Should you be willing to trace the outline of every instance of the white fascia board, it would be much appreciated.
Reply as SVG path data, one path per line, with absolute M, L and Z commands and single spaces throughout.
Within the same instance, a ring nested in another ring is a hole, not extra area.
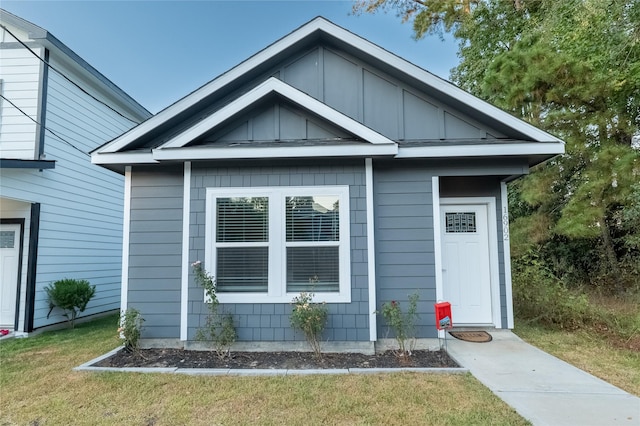
M 270 146 L 266 147 L 217 148 L 205 147 L 193 147 L 169 149 L 159 149 L 153 150 L 153 158 L 157 161 L 164 161 L 168 160 L 181 161 L 220 159 L 249 159 L 272 158 L 295 158 L 318 157 L 341 157 L 364 156 L 395 156 L 398 151 L 397 145 L 350 144 L 346 143 L 340 145 L 324 146 L 307 146 L 285 147 Z
M 137 153 L 128 152 L 118 153 L 101 153 L 95 152 L 91 154 L 91 160 L 92 164 L 150 164 L 157 163 L 151 152 Z
M 459 145 L 452 141 L 450 145 L 444 146 L 400 147 L 396 158 L 426 158 L 449 157 L 467 157 L 490 156 L 539 155 L 552 154 L 562 154 L 565 152 L 563 143 L 559 142 L 538 142 L 511 144 L 490 144 L 468 145 Z
M 271 77 L 253 89 L 230 103 L 205 119 L 169 140 L 156 149 L 182 147 L 215 128 L 219 124 L 239 113 L 257 102 L 272 93 L 276 93 L 303 108 L 319 116 L 337 126 L 373 144 L 385 144 L 390 145 L 396 143 L 382 135 L 297 89 L 274 77 Z

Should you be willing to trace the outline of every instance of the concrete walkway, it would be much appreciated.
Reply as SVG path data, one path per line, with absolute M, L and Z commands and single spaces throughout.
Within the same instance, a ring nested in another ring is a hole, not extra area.
M 468 368 L 475 377 L 520 414 L 535 425 L 576 426 L 640 425 L 640 399 L 528 344 L 509 331 L 503 330 L 490 331 L 494 341 L 487 343 L 476 343 L 466 342 L 447 336 L 448 353 L 462 366 Z

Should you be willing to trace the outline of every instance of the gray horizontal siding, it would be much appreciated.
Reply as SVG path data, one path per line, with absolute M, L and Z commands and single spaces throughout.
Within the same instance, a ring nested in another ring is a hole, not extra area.
M 369 312 L 368 297 L 365 182 L 364 161 L 334 161 L 330 163 L 290 162 L 267 166 L 217 167 L 212 164 L 193 164 L 192 173 L 190 245 L 190 260 L 205 259 L 205 200 L 207 187 L 243 186 L 282 186 L 349 185 L 351 214 L 351 304 L 328 304 L 329 316 L 323 339 L 331 341 L 369 341 L 368 316 Z M 221 307 L 233 315 L 240 340 L 283 341 L 304 340 L 304 336 L 291 328 L 289 321 L 292 306 L 288 303 L 270 304 L 226 304 Z M 196 284 L 191 275 L 189 286 L 188 338 L 193 339 L 198 328 L 204 325 L 208 311 L 203 301 L 203 289 Z
M 405 313 L 408 307 L 408 296 L 414 293 L 419 293 L 417 332 L 417 337 L 435 337 L 435 330 L 433 316 L 433 304 L 436 298 L 435 287 L 435 263 L 433 230 L 432 173 L 429 169 L 414 163 L 403 163 L 400 168 L 397 164 L 374 162 L 374 213 L 375 221 L 377 308 L 381 309 L 383 304 L 392 300 L 398 301 Z M 378 337 L 393 337 L 381 316 L 378 322 Z
M 134 167 L 131 176 L 131 211 L 129 250 L 128 306 L 139 310 L 145 319 L 142 338 L 179 338 L 180 313 L 181 269 L 183 181 L 182 167 Z

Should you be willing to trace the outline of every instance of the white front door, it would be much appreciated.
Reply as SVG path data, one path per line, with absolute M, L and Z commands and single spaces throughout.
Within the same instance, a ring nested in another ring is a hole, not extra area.
M 486 325 L 493 324 L 491 286 L 491 272 L 487 204 L 451 205 L 441 204 L 440 210 L 442 241 L 442 252 L 443 290 L 444 300 L 451 303 L 453 325 Z
M 20 244 L 20 225 L 16 224 L 0 224 L 0 231 L 0 327 L 5 328 L 13 328 L 15 321 L 15 312 L 17 291 Z

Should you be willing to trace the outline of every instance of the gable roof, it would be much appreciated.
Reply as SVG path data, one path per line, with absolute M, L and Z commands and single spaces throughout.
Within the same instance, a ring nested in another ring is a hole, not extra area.
M 182 132 L 183 138 L 169 137 L 169 140 L 158 140 L 161 135 L 166 135 L 175 126 L 199 114 L 208 106 L 240 87 L 242 83 L 265 73 L 275 64 L 294 52 L 322 41 L 363 59 L 385 71 L 437 96 L 439 100 L 463 113 L 468 114 L 517 140 L 532 142 L 545 142 L 546 148 L 554 147 L 547 157 L 564 151 L 563 141 L 464 91 L 453 84 L 334 24 L 321 17 L 317 17 L 165 109 L 150 119 L 94 151 L 93 162 L 103 165 L 108 153 L 113 161 L 120 152 L 131 152 L 145 147 L 159 153 L 168 148 L 177 148 L 189 136 L 204 130 L 208 125 L 215 124 L 220 111 L 230 112 L 234 109 L 225 107 L 211 115 L 207 114 L 189 130 Z M 282 82 L 270 82 L 271 91 L 276 87 L 292 99 L 305 96 L 301 106 L 313 110 L 326 109 L 328 114 L 337 117 L 338 112 L 318 101 L 305 95 Z M 237 101 L 245 102 L 250 101 L 251 97 L 241 96 Z M 344 116 L 336 119 L 344 124 Z M 352 133 L 357 127 L 350 123 Z M 518 150 L 519 154 L 528 154 Z

